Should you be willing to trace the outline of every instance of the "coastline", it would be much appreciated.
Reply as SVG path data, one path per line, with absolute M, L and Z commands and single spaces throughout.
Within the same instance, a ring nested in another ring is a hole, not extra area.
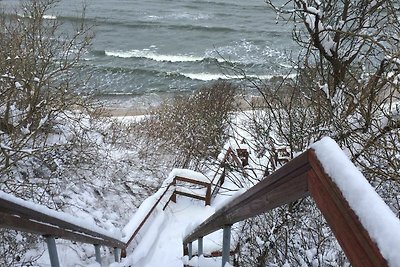
M 171 94 L 169 98 L 163 96 L 162 100 L 158 99 L 151 103 L 146 103 L 140 102 L 140 104 L 134 103 L 133 99 L 121 102 L 110 102 L 106 101 L 102 102 L 102 106 L 99 110 L 100 116 L 105 117 L 133 117 L 138 116 L 149 115 L 151 111 L 155 110 L 163 103 L 169 99 L 172 99 Z M 235 97 L 236 111 L 246 111 L 251 110 L 255 107 L 259 107 L 262 106 L 263 100 L 261 96 L 256 95 L 252 94 L 246 95 L 238 95 Z

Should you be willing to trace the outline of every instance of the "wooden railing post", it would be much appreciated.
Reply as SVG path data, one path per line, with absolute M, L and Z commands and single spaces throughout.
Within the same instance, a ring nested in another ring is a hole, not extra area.
M 210 205 L 211 203 L 211 185 L 210 183 L 207 187 L 206 192 L 205 201 L 205 205 Z
M 223 239 L 222 258 L 222 267 L 224 267 L 227 262 L 229 262 L 230 250 L 231 229 L 231 225 L 225 225 L 223 229 Z
M 199 237 L 198 240 L 198 256 L 201 257 L 199 256 L 203 255 L 203 237 Z
M 175 194 L 176 188 L 176 178 L 174 178 L 173 182 L 170 184 L 175 187 L 174 190 L 173 194 L 172 194 L 170 199 L 171 199 L 172 202 L 176 203 L 176 192 Z
M 58 255 L 56 245 L 54 236 L 45 236 L 46 242 L 48 247 L 48 251 L 50 259 L 51 267 L 60 267 Z
M 95 250 L 95 254 L 96 262 L 100 263 L 101 265 L 101 260 L 100 245 L 98 244 L 94 244 Z

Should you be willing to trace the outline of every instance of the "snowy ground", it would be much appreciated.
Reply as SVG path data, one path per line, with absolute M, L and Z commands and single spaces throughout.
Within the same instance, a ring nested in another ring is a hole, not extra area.
M 165 211 L 159 211 L 156 217 L 152 219 L 146 232 L 138 245 L 133 249 L 127 249 L 128 257 L 124 259 L 120 264 L 114 263 L 111 267 L 134 266 L 152 267 L 157 266 L 181 267 L 183 262 L 187 262 L 187 257 L 183 257 L 183 239 L 188 234 L 198 225 L 211 215 L 226 202 L 243 192 L 243 190 L 238 190 L 236 186 L 226 181 L 225 188 L 221 192 L 214 200 L 211 206 L 205 206 L 203 201 L 196 200 L 185 197 L 178 197 L 176 203 L 170 202 Z M 205 237 L 203 241 L 203 251 L 207 255 L 215 251 L 220 251 L 222 247 L 222 229 Z M 219 258 L 201 258 L 202 267 L 222 266 Z M 193 254 L 197 254 L 197 242 L 193 242 Z M 190 262 L 197 267 L 197 257 Z M 238 240 L 234 231 L 232 240 Z M 232 247 L 236 243 L 232 242 Z
M 150 229 L 139 245 L 120 265 L 116 264 L 112 266 L 124 266 L 128 265 L 148 267 L 157 266 L 182 267 L 183 247 L 182 242 L 185 235 L 192 226 L 193 222 L 200 221 L 208 217 L 214 212 L 214 208 L 209 206 L 204 206 L 204 202 L 194 201 L 187 198 L 179 198 L 176 204 L 172 202 L 168 208 L 155 219 Z

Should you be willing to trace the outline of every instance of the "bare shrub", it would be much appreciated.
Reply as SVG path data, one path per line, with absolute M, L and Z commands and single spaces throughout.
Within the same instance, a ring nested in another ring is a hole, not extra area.
M 149 148 L 154 153 L 161 151 L 165 154 L 171 155 L 172 159 L 172 165 L 178 167 L 198 169 L 202 161 L 212 158 L 216 158 L 227 137 L 227 128 L 231 113 L 235 107 L 235 102 L 234 97 L 237 90 L 236 86 L 227 82 L 219 81 L 209 86 L 205 86 L 189 96 L 180 96 L 175 98 L 169 103 L 165 103 L 144 120 L 141 125 L 140 130 L 145 137 L 149 140 Z
M 57 4 L 58 0 L 30 0 L 21 2 L 14 12 L 0 14 L 0 185 L 0 189 L 22 198 L 31 200 L 58 209 L 63 205 L 57 198 L 61 190 L 62 172 L 68 165 L 87 160 L 88 153 L 82 154 L 83 148 L 91 139 L 87 137 L 87 114 L 83 111 L 91 107 L 88 101 L 78 93 L 79 85 L 87 79 L 76 70 L 82 55 L 90 44 L 92 37 L 92 31 L 82 23 L 72 26 L 73 30 L 66 33 L 57 19 L 46 19 L 47 13 Z M 21 236 L 12 231 L 2 231 L 2 255 L 8 256 L 0 258 L 0 266 L 10 266 L 14 264 L 30 264 L 23 261 L 22 255 L 37 238 L 26 235 Z
M 43 179 L 37 187 L 43 188 L 44 184 L 48 183 L 48 178 L 55 171 L 56 161 L 54 157 L 58 150 L 68 149 L 71 144 L 70 139 L 77 136 L 73 131 L 80 129 L 81 135 L 84 127 L 76 126 L 82 121 L 81 114 L 73 111 L 89 106 L 79 94 L 77 90 L 81 78 L 75 69 L 82 55 L 90 44 L 92 33 L 80 23 L 71 34 L 61 33 L 59 21 L 45 19 L 45 14 L 58 2 L 54 0 L 33 0 L 22 3 L 20 8 L 14 14 L 2 15 L 0 37 L 0 93 L 1 97 L 0 106 L 0 170 L 2 187 L 19 195 L 16 189 L 11 183 L 22 184 L 32 182 L 31 178 Z M 20 197 L 36 198 L 26 192 Z M 73 128 L 68 129 L 67 122 L 74 124 Z

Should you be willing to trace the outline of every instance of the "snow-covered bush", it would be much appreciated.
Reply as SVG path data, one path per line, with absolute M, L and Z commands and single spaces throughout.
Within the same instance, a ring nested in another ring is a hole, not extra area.
M 293 203 L 287 207 L 279 207 L 265 214 L 257 216 L 246 221 L 243 226 L 242 233 L 243 237 L 240 241 L 240 257 L 241 266 L 284 266 L 287 262 L 291 266 L 326 266 L 339 267 L 346 266 L 347 260 L 331 231 L 326 227 L 323 217 L 310 198 Z
M 235 94 L 237 90 L 236 86 L 227 82 L 219 81 L 218 82 L 202 88 L 189 96 L 179 96 L 168 102 L 162 105 L 143 121 L 140 130 L 149 141 L 149 147 L 153 152 L 158 153 L 164 151 L 162 154 L 171 154 L 172 166 L 183 168 L 187 168 L 200 169 L 199 165 L 203 160 L 212 159 L 216 159 L 227 137 L 228 132 L 227 129 L 231 113 L 234 109 L 235 105 Z
M 78 82 L 77 73 L 73 71 L 86 47 L 90 44 L 91 36 L 90 30 L 80 25 L 69 35 L 60 32 L 59 21 L 46 19 L 46 13 L 56 4 L 56 0 L 33 0 L 22 2 L 18 9 L 10 13 L 0 15 L 0 189 L 20 197 L 44 204 L 54 208 L 60 208 L 63 204 L 58 197 L 62 191 L 63 169 L 62 165 L 67 162 L 71 163 L 75 159 L 84 157 L 75 148 L 77 143 L 83 144 L 84 122 L 83 113 L 75 111 L 89 107 L 76 91 Z M 0 266 L 26 265 L 38 258 L 40 254 L 24 257 L 24 252 L 33 247 L 38 237 L 2 230 L 0 247 L 1 253 Z
M 49 177 L 57 176 L 57 165 L 71 148 L 84 133 L 85 129 L 85 119 L 83 113 L 75 110 L 82 111 L 90 107 L 79 94 L 78 89 L 79 81 L 84 78 L 75 70 L 80 58 L 90 43 L 91 37 L 90 30 L 79 23 L 76 29 L 69 34 L 61 33 L 59 21 L 51 19 L 46 19 L 46 13 L 58 2 L 54 0 L 33 0 L 20 3 L 21 7 L 13 14 L 2 14 L 0 22 L 0 129 L 0 169 L 2 189 L 12 192 L 22 197 L 34 199 L 39 202 L 41 193 L 35 190 L 36 186 L 44 191 L 49 190 L 54 181 L 48 181 Z M 29 186 L 31 192 L 21 187 Z M 46 188 L 46 184 L 51 185 Z

